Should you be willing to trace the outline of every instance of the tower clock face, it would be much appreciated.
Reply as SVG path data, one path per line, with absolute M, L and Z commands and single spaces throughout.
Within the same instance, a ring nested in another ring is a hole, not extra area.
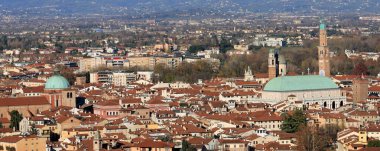
M 325 76 L 325 71 L 324 70 L 320 70 L 319 73 L 320 76 Z

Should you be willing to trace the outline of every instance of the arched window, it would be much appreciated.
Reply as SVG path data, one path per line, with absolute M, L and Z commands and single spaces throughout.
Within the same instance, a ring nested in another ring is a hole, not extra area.
M 327 102 L 324 102 L 324 107 L 327 107 Z
M 332 104 L 332 109 L 335 109 L 336 107 L 335 101 L 333 101 Z

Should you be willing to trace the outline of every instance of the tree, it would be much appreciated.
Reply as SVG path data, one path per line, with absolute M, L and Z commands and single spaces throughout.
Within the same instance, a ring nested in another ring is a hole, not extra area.
M 170 136 L 166 135 L 165 136 L 161 136 L 157 139 L 159 139 L 164 142 L 171 142 L 172 140 L 172 138 Z
M 50 132 L 50 137 L 49 137 L 51 142 L 57 142 L 59 140 L 60 136 L 60 135 L 51 131 Z
M 358 75 L 363 75 L 361 74 L 365 75 L 368 75 L 368 69 L 363 60 L 360 60 L 355 66 L 354 71 L 353 69 L 353 74 Z
M 38 131 L 35 124 L 32 124 L 31 127 L 31 134 L 36 135 L 38 135 Z
M 183 140 L 182 143 L 182 147 L 181 151 L 196 151 L 195 147 L 193 147 L 190 143 L 185 140 Z
M 15 130 L 19 130 L 19 124 L 20 122 L 23 118 L 22 113 L 21 115 L 18 111 L 14 110 L 10 112 L 11 117 L 10 124 L 10 128 L 15 128 Z
M 368 141 L 368 147 L 380 147 L 380 140 L 370 140 L 372 141 Z
M 292 133 L 296 132 L 301 129 L 299 128 L 306 125 L 306 117 L 303 112 L 302 110 L 297 109 L 295 109 L 292 115 L 286 114 L 283 115 L 284 119 L 283 123 L 281 127 L 282 130 L 288 133 Z
M 220 45 L 220 51 L 223 53 L 225 53 L 229 50 L 233 49 L 233 45 L 227 40 L 223 38 L 221 41 L 219 47 Z
M 327 148 L 331 147 L 332 142 L 329 142 L 330 138 L 329 140 L 328 135 L 326 135 L 322 129 L 315 127 L 308 127 L 305 125 L 303 125 L 297 133 L 297 150 L 302 151 L 312 151 L 327 150 Z
M 3 125 L 1 121 L 0 124 L 0 128 L 3 128 Z
M 188 50 L 190 53 L 197 53 L 199 51 L 203 51 L 208 48 L 205 47 L 207 46 L 201 45 L 191 45 Z
M 197 81 L 199 79 L 208 80 L 212 78 L 214 76 L 215 72 L 213 67 L 214 67 L 211 63 L 204 61 L 197 61 L 193 63 L 182 62 L 178 67 L 174 68 L 167 67 L 167 66 L 163 64 L 159 64 L 155 66 L 154 73 L 160 76 L 158 78 L 159 81 L 168 82 L 182 81 L 183 82 L 193 83 Z
M 335 141 L 337 140 L 337 133 L 345 126 L 343 125 L 329 124 L 325 126 L 322 130 L 324 130 L 325 135 L 327 135 L 329 137 L 330 141 L 334 142 Z

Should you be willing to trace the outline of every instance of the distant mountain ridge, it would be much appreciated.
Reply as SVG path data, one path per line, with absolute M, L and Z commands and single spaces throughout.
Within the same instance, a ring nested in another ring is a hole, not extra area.
M 219 13 L 230 11 L 245 11 L 263 13 L 276 13 L 280 12 L 291 13 L 310 13 L 319 11 L 336 13 L 380 13 L 380 0 L 350 0 L 348 3 L 347 0 L 4 0 L 0 2 L 0 10 L 13 14 L 24 13 L 38 15 L 60 15 L 64 16 L 69 15 L 77 15 L 100 14 L 104 15 L 129 14 L 153 14 L 159 12 L 183 11 L 196 10 L 208 11 L 215 10 Z

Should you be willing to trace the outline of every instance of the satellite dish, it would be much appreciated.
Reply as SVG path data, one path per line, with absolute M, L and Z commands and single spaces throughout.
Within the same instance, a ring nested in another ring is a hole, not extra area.
M 320 76 L 325 76 L 325 71 L 324 70 L 320 70 L 319 73 Z

